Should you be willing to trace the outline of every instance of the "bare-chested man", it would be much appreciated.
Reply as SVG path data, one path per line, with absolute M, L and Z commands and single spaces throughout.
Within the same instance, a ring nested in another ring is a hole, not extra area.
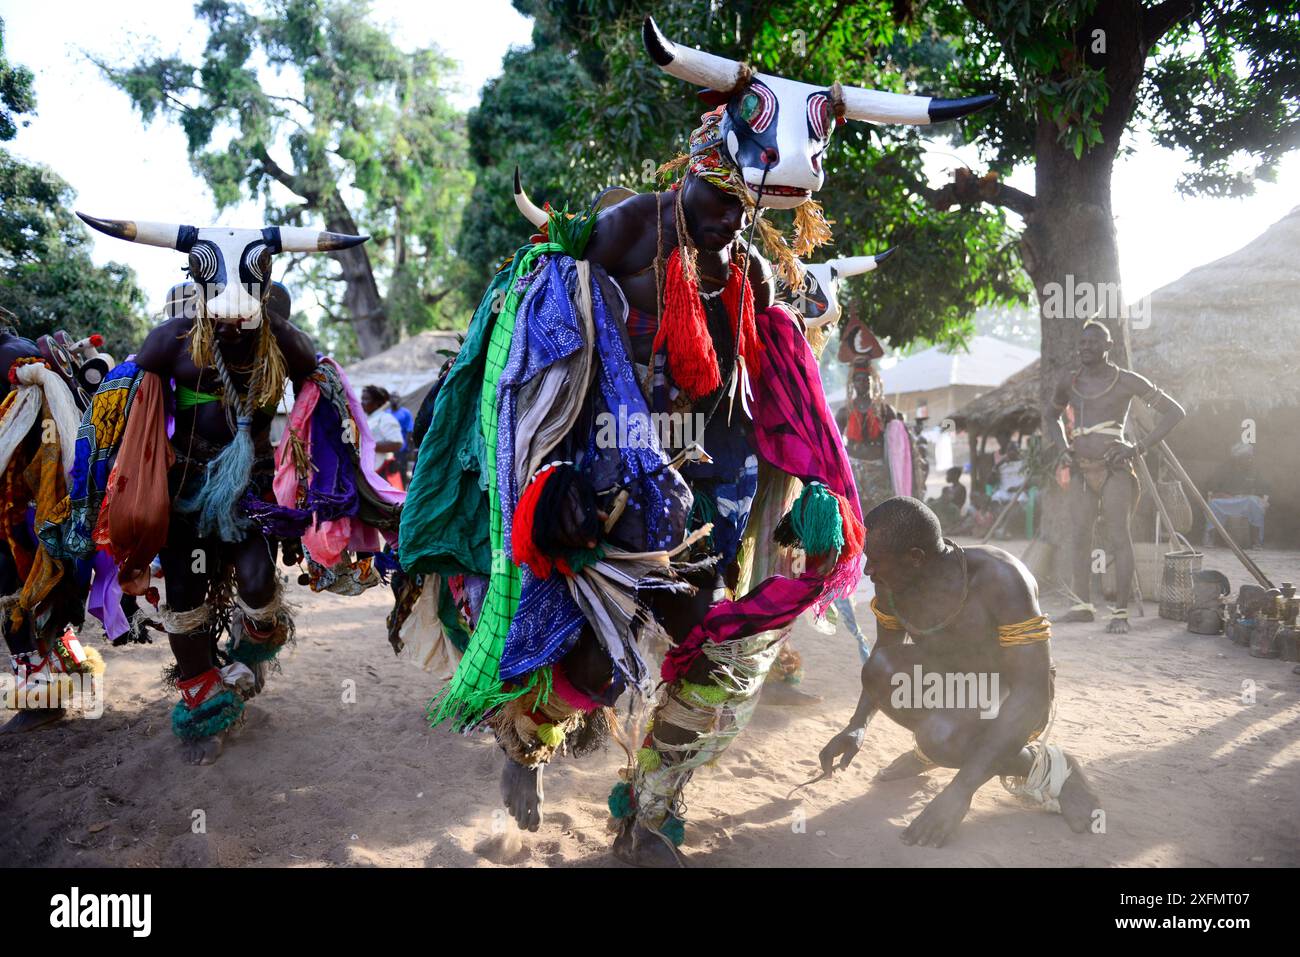
M 1073 531 L 1072 566 L 1076 601 L 1065 621 L 1094 621 L 1095 609 L 1091 602 L 1093 532 L 1099 507 L 1114 558 L 1116 575 L 1115 606 L 1106 630 L 1111 633 L 1128 632 L 1128 606 L 1134 579 L 1135 562 L 1129 523 L 1138 498 L 1138 483 L 1132 460 L 1157 444 L 1185 417 L 1185 411 L 1176 401 L 1143 376 L 1115 365 L 1108 357 L 1113 338 L 1105 325 L 1091 320 L 1084 325 L 1079 348 L 1080 370 L 1057 384 L 1050 413 L 1044 416 L 1049 436 L 1070 466 L 1070 512 Z M 1133 445 L 1124 440 L 1124 430 L 1131 398 L 1139 398 L 1161 416 L 1153 431 Z M 1073 423 L 1068 430 L 1063 416 L 1067 408 L 1072 409 Z
M 872 605 L 878 620 L 877 643 L 862 670 L 862 695 L 849 724 L 819 754 L 824 774 L 849 765 L 860 748 L 868 721 L 879 710 L 914 733 L 917 747 L 877 774 L 877 781 L 916 775 L 936 766 L 959 769 L 955 777 L 901 833 L 904 843 L 939 847 L 951 837 L 967 813 L 975 792 L 995 775 L 1014 780 L 1007 787 L 1060 811 L 1076 834 L 1087 829 L 1099 804 L 1074 757 L 1038 740 L 1050 723 L 1055 678 L 1050 653 L 1050 625 L 1039 609 L 1036 582 L 1022 563 L 1000 548 L 983 546 L 960 547 L 942 538 L 938 518 L 917 499 L 896 497 L 879 504 L 865 517 L 867 572 L 878 590 Z

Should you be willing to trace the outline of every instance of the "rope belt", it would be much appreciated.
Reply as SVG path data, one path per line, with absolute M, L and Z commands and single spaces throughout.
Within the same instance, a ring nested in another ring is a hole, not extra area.
M 1122 438 L 1124 434 L 1122 424 L 1114 420 L 1109 420 L 1085 427 L 1072 429 L 1070 433 L 1071 439 L 1092 434 L 1103 435 Z

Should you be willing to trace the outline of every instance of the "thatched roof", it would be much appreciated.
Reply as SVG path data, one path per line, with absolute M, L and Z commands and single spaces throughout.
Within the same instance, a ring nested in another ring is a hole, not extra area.
M 1245 402 L 1251 410 L 1264 411 L 1279 406 L 1300 404 L 1300 376 L 1296 376 L 1296 345 L 1300 340 L 1300 210 L 1299 206 L 1248 245 L 1226 257 L 1194 269 L 1151 295 L 1149 326 L 1132 329 L 1132 368 L 1149 377 L 1189 408 Z
M 1040 359 L 1035 361 L 1010 377 L 1001 385 L 966 404 L 951 417 L 959 429 L 975 435 L 1005 432 L 1030 432 L 1037 428 L 1040 420 L 1039 397 Z
M 440 352 L 447 349 L 454 353 L 459 347 L 457 335 L 451 332 L 425 331 L 402 341 L 386 350 L 347 366 L 345 371 L 354 389 L 360 391 L 364 386 L 372 384 L 380 386 L 417 405 L 427 388 L 435 379 L 447 357 Z

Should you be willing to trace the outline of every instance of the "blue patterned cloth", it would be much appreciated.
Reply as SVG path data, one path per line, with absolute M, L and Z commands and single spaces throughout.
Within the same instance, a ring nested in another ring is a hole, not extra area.
M 75 457 L 69 483 L 70 515 L 61 524 L 48 523 L 39 530 L 40 539 L 52 557 L 63 559 L 90 559 L 96 549 L 93 533 L 104 497 L 113 460 L 120 445 L 128 414 L 143 374 L 135 362 L 128 360 L 116 365 L 100 384 L 82 418 L 75 443 Z
M 568 357 L 583 347 L 583 338 L 564 278 L 557 267 L 557 256 L 543 256 L 534 272 L 520 280 L 528 285 L 519 309 L 507 364 L 498 381 L 497 479 L 503 519 L 503 546 L 507 557 L 513 559 L 511 532 L 515 507 L 520 493 L 515 472 L 515 435 L 517 427 L 517 397 L 519 389 L 554 363 Z M 568 401 L 579 401 L 581 397 L 571 396 Z
M 519 603 L 510 625 L 499 667 L 499 676 L 505 682 L 560 660 L 573 646 L 585 619 L 570 594 L 563 576 L 557 573 L 546 579 L 539 579 L 524 566 Z
M 597 373 L 595 386 L 586 397 L 574 395 L 571 400 L 588 402 L 591 414 L 579 417 L 576 447 L 586 452 L 576 463 L 598 490 L 625 484 L 630 492 L 626 510 L 609 536 L 617 545 L 635 552 L 671 548 L 681 542 L 691 495 L 676 472 L 665 468 L 664 458 L 617 321 L 609 316 L 594 267 L 591 283 Z M 514 434 L 518 386 L 583 345 L 573 300 L 577 287 L 576 263 L 568 256 L 547 256 L 534 273 L 517 317 L 515 338 L 500 389 L 500 428 L 498 434 L 498 479 L 504 515 L 510 520 L 518 496 L 513 473 Z M 539 580 L 524 568 L 519 605 L 509 627 L 499 669 L 501 680 L 511 680 L 557 661 L 571 649 L 585 620 L 561 574 Z M 597 440 L 602 412 L 627 421 L 626 434 L 615 444 Z

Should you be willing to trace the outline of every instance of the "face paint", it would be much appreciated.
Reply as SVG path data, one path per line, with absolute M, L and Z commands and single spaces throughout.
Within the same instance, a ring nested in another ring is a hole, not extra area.
M 990 95 L 951 101 L 837 85 L 825 88 L 753 71 L 738 62 L 672 42 L 662 34 L 650 16 L 643 22 L 643 41 L 648 53 L 659 67 L 671 75 L 706 88 L 706 98 L 713 103 L 725 102 L 717 127 L 717 146 L 739 177 L 739 187 L 756 197 L 762 183 L 762 205 L 773 208 L 794 208 L 806 202 L 823 183 L 823 157 L 837 119 L 854 119 L 877 123 L 928 124 L 961 116 L 991 104 L 997 97 Z
M 98 219 L 78 212 L 80 218 L 95 229 L 120 239 L 178 250 L 187 254 L 190 279 L 178 301 L 197 310 L 201 304 L 204 313 L 216 322 L 236 325 L 242 329 L 256 328 L 261 322 L 263 298 L 271 293 L 271 258 L 278 252 L 325 252 L 345 249 L 365 241 L 369 237 L 318 231 L 296 227 L 266 227 L 262 229 L 240 229 Z

